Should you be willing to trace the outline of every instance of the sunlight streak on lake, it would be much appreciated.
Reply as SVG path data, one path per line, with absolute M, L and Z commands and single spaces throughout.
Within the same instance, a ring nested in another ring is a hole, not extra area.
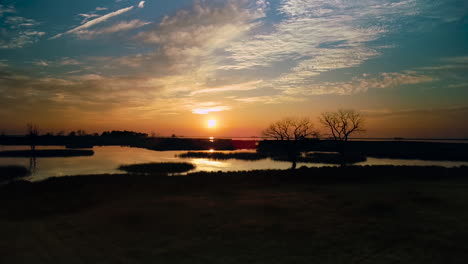
M 292 166 L 290 162 L 276 161 L 269 159 L 250 161 L 230 159 L 226 160 L 213 160 L 206 158 L 179 158 L 178 156 L 186 151 L 155 151 L 139 148 L 115 146 L 93 147 L 95 153 L 93 156 L 73 157 L 43 158 L 37 158 L 35 163 L 36 165 L 32 175 L 27 179 L 35 181 L 42 180 L 51 177 L 56 177 L 74 175 L 97 174 L 108 174 L 125 173 L 116 169 L 121 165 L 155 162 L 191 162 L 197 167 L 189 172 L 208 171 L 237 171 L 254 170 L 277 169 L 288 169 Z M 442 166 L 447 167 L 468 166 L 468 162 L 437 161 L 410 160 L 369 158 L 364 162 L 356 163 L 356 165 L 404 165 L 427 166 Z M 29 169 L 32 164 L 30 158 L 0 158 L 0 165 L 22 165 Z M 318 163 L 297 163 L 297 168 L 304 166 L 311 167 L 338 166 L 336 165 Z M 28 146 L 0 146 L 0 150 L 15 150 L 28 149 Z M 63 148 L 63 146 L 39 146 L 38 149 L 52 149 Z M 246 150 L 239 150 L 233 152 L 246 152 Z M 221 151 L 229 153 L 232 151 Z

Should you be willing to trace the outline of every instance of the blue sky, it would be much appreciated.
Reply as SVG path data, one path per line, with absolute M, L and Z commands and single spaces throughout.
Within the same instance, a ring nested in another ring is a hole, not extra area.
M 50 131 L 81 129 L 96 131 L 112 129 L 129 129 L 158 132 L 163 135 L 174 133 L 188 135 L 256 135 L 273 120 L 288 116 L 309 116 L 315 119 L 321 112 L 349 108 L 361 111 L 367 118 L 367 137 L 468 137 L 468 47 L 468 2 L 456 0 L 439 1 L 405 0 L 386 1 L 378 0 L 347 1 L 339 0 L 258 0 L 204 1 L 200 0 L 158 1 L 107 0 L 93 1 L 51 1 L 1 0 L 0 5 L 0 78 L 0 130 L 10 133 L 22 133 L 27 122 L 33 122 Z M 203 124 L 208 118 L 217 118 L 219 131 L 207 131 Z

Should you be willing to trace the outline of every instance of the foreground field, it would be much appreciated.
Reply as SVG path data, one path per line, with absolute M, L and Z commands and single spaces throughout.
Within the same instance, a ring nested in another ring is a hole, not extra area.
M 468 258 L 468 178 L 468 168 L 364 167 L 354 168 L 301 169 L 294 171 L 266 171 L 227 173 L 202 173 L 181 177 L 110 175 L 56 178 L 35 184 L 20 182 L 0 187 L 0 263 L 465 263 Z

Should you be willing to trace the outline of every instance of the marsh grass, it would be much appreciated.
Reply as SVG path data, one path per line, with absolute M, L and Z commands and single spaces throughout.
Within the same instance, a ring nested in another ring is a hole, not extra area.
M 196 172 L 183 177 L 149 177 L 140 174 L 96 175 L 52 178 L 39 182 L 15 181 L 0 188 L 0 263 L 74 263 L 76 259 L 83 263 L 158 263 L 406 263 L 436 264 L 441 263 L 466 263 L 467 256 L 468 216 L 467 168 L 373 166 L 309 168 L 293 170 L 274 170 L 239 172 Z
M 14 165 L 11 165 L 7 166 L 0 166 L 0 180 L 7 180 L 16 178 L 25 177 L 30 175 L 30 172 L 26 167 Z
M 121 165 L 118 169 L 129 173 L 140 174 L 160 174 L 179 173 L 186 172 L 194 169 L 195 167 L 193 164 L 184 162 L 179 163 L 175 162 L 164 162 L 162 163 L 147 163 L 139 164 L 125 165 Z
M 306 153 L 305 155 L 296 157 L 296 162 L 307 163 L 314 163 L 335 164 L 343 164 L 343 156 L 339 153 L 333 153 L 335 152 L 327 153 L 322 153 L 314 152 L 312 153 Z M 349 153 L 344 156 L 344 162 L 347 164 L 351 164 L 359 162 L 363 162 L 367 160 L 367 157 L 361 154 L 353 153 Z M 273 156 L 272 155 L 272 159 L 278 161 L 291 161 L 291 158 L 283 155 Z
M 308 153 L 305 157 L 306 161 L 307 159 L 312 163 L 320 163 L 337 164 L 341 164 L 342 162 L 343 157 L 341 154 L 337 153 Z M 367 160 L 366 156 L 363 155 L 358 153 L 348 153 L 344 155 L 344 157 L 345 163 L 352 164 L 352 163 L 363 162 Z

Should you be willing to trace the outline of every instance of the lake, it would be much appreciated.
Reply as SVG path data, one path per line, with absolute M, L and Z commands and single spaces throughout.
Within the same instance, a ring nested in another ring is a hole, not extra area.
M 189 162 L 194 164 L 196 168 L 189 172 L 206 171 L 233 171 L 271 169 L 287 169 L 291 167 L 291 162 L 274 161 L 269 159 L 255 161 L 233 160 L 212 160 L 205 158 L 179 158 L 178 155 L 187 151 L 155 151 L 139 148 L 115 146 L 95 146 L 93 149 L 95 153 L 93 156 L 73 157 L 43 158 L 37 158 L 34 166 L 29 158 L 0 158 L 0 165 L 21 165 L 28 168 L 32 167 L 33 171 L 31 176 L 27 178 L 32 181 L 36 181 L 45 179 L 49 177 L 57 177 L 71 175 L 124 173 L 117 169 L 120 165 L 153 162 Z M 357 163 L 354 165 L 393 165 L 440 166 L 447 167 L 468 166 L 468 162 L 436 161 L 410 160 L 378 158 L 369 158 L 364 162 Z M 335 166 L 337 165 L 318 163 L 297 163 L 297 167 L 305 166 L 310 167 Z M 28 146 L 4 146 L 0 145 L 0 151 L 28 149 Z M 37 149 L 52 149 L 65 148 L 59 146 L 38 146 Z M 237 150 L 239 152 L 254 151 L 252 150 Z

